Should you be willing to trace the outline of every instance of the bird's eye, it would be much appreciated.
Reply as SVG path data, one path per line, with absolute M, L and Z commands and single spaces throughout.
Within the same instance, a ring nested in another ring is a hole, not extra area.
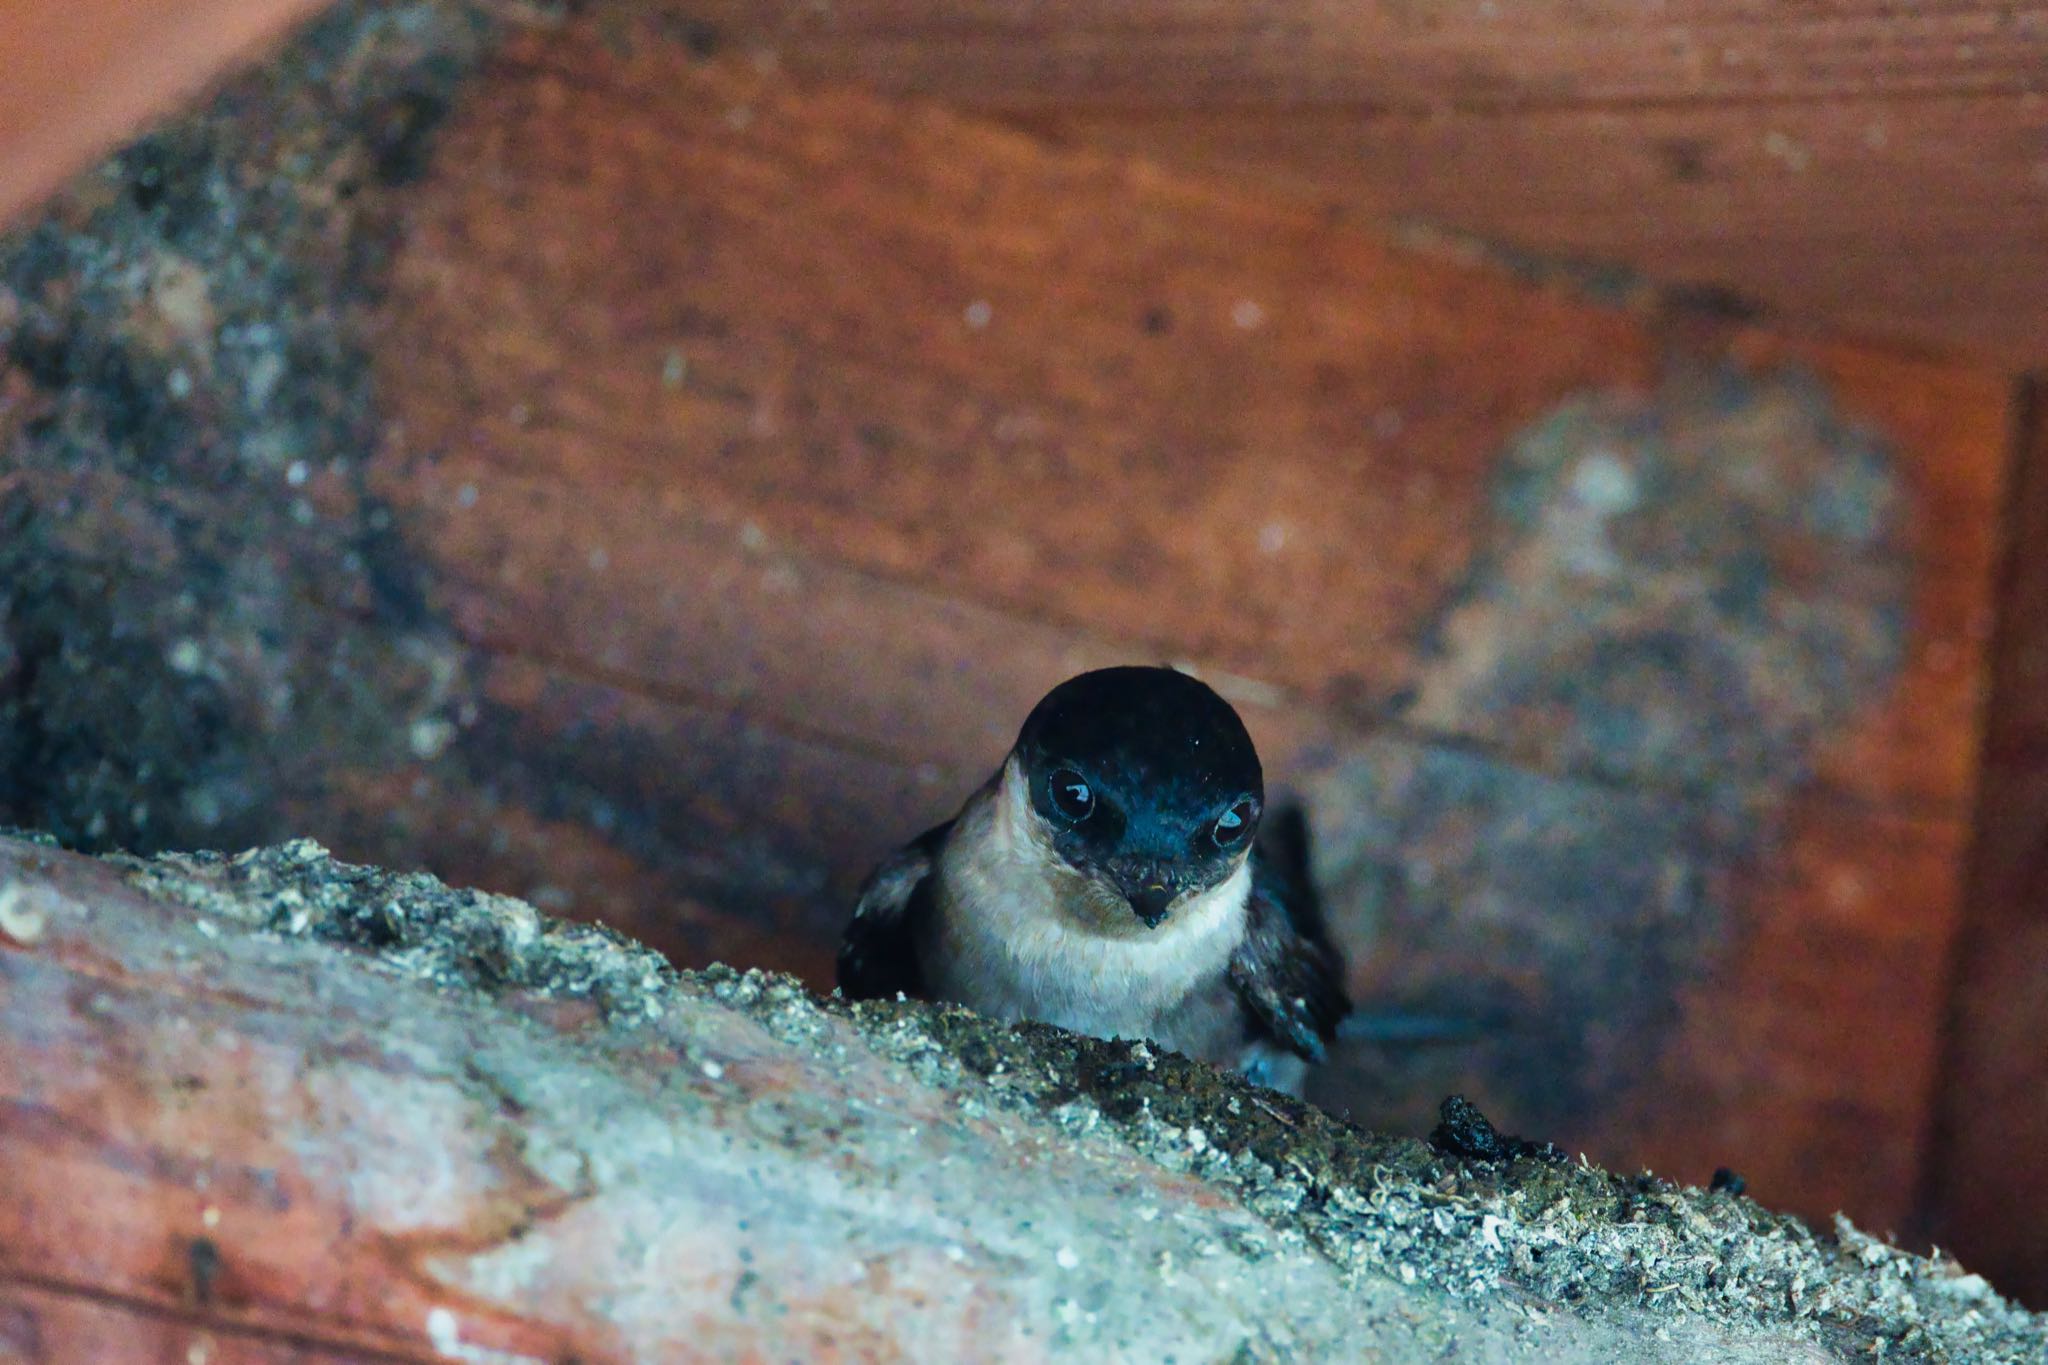
M 1090 783 L 1075 770 L 1063 768 L 1051 773 L 1048 780 L 1048 789 L 1051 801 L 1056 810 L 1069 821 L 1076 823 L 1086 820 L 1095 807 L 1095 798 Z
M 1237 803 L 1218 817 L 1212 831 L 1212 837 L 1219 846 L 1227 848 L 1241 841 L 1250 829 L 1256 811 L 1253 802 L 1246 800 Z

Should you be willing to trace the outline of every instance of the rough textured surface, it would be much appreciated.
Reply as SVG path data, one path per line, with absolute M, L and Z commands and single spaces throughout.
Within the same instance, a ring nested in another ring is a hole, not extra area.
M 0 808 L 73 840 L 107 848 L 244 843 L 268 827 L 281 796 L 319 782 L 328 744 L 395 760 L 440 734 L 457 662 L 420 607 L 418 585 L 398 556 L 391 516 L 364 487 L 365 454 L 376 438 L 361 317 L 388 242 L 388 186 L 415 173 L 421 139 L 480 49 L 482 22 L 457 6 L 362 6 L 347 23 L 316 24 L 285 69 L 265 69 L 82 178 L 41 220 L 0 237 L 0 558 Z
M 1842 1224 L 1825 1239 L 1742 1198 L 1548 1161 L 1472 1162 L 1367 1133 L 1178 1057 L 906 1003 L 845 1007 L 771 974 L 673 971 L 655 954 L 600 930 L 550 921 L 523 903 L 331 861 L 309 841 L 251 853 L 102 863 L 0 838 L 0 1149 L 15 1184 L 0 1212 L 0 1337 L 16 1360 L 73 1360 L 87 1343 L 133 1355 L 226 1342 L 243 1359 L 350 1350 L 403 1360 L 643 1359 L 685 1347 L 724 1356 L 1266 1360 L 1373 1351 L 1380 1359 L 1591 1360 L 2032 1360 L 2048 1347 L 2048 1324 L 2006 1306 L 1975 1276 L 1889 1248 Z

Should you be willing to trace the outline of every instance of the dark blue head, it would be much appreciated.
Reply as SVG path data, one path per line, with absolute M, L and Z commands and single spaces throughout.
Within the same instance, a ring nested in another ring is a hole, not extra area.
M 1202 681 L 1167 668 L 1121 667 L 1086 673 L 1059 685 L 1038 704 L 1022 727 L 1015 750 L 1034 811 L 1046 822 L 1053 847 L 1070 865 L 1116 886 L 1143 924 L 1156 928 L 1179 897 L 1217 885 L 1235 872 L 1252 844 L 1263 803 L 1262 769 L 1250 736 L 1233 708 Z

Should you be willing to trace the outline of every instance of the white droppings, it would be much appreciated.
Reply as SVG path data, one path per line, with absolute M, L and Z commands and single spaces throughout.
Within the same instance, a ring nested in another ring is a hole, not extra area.
M 1587 507 L 1603 513 L 1623 512 L 1635 506 L 1639 498 L 1639 486 L 1635 474 L 1620 458 L 1608 451 L 1595 451 L 1581 460 L 1574 471 L 1571 485 L 1574 496 Z
M 196 640 L 185 638 L 175 642 L 168 651 L 166 657 L 168 665 L 174 672 L 186 676 L 196 675 L 204 668 L 205 660 L 203 650 Z
M 725 1073 L 725 1069 L 721 1063 L 710 1059 L 705 1059 L 700 1064 L 700 1070 L 704 1076 L 715 1081 L 721 1079 Z
M 1779 161 L 1792 171 L 1804 171 L 1811 162 L 1813 154 L 1807 147 L 1780 130 L 1771 130 L 1764 135 L 1763 144 L 1766 154 Z
M 428 1312 L 426 1323 L 426 1332 L 430 1345 L 442 1356 L 459 1356 L 461 1345 L 458 1320 L 450 1310 L 436 1306 Z
M 202 1211 L 201 1219 L 203 1227 L 210 1230 L 218 1227 L 222 1217 L 220 1209 L 216 1206 L 208 1205 Z
M 1262 525 L 1258 535 L 1258 547 L 1262 553 L 1269 555 L 1278 554 L 1284 547 L 1287 539 L 1288 529 L 1285 523 L 1277 520 Z
M 1257 301 L 1247 298 L 1238 300 L 1231 310 L 1231 317 L 1234 324 L 1242 330 L 1254 330 L 1263 325 L 1267 317 L 1266 311 Z
M 39 941 L 47 924 L 47 918 L 42 911 L 31 903 L 31 892 L 21 884 L 11 882 L 0 888 L 0 934 L 24 946 L 33 944 Z
M 962 314 L 967 327 L 977 330 L 987 327 L 992 320 L 993 314 L 992 306 L 986 299 L 976 299 L 968 304 Z
M 456 501 L 458 506 L 465 509 L 472 508 L 477 504 L 480 495 L 477 486 L 471 483 L 465 483 L 458 488 L 456 495 Z
M 286 374 L 286 360 L 275 351 L 266 350 L 258 354 L 251 363 L 245 377 L 244 392 L 251 407 L 260 410 L 267 407 Z
M 1056 1264 L 1063 1270 L 1075 1270 L 1080 1264 L 1080 1258 L 1072 1247 L 1063 1245 L 1057 1251 L 1055 1257 Z
M 521 1354 L 503 1351 L 462 1341 L 459 1322 L 455 1314 L 447 1308 L 437 1307 L 429 1310 L 426 1322 L 426 1333 L 431 1346 L 441 1357 L 472 1362 L 476 1365 L 542 1365 L 537 1358 Z
M 298 487 L 302 486 L 308 481 L 310 474 L 309 468 L 304 460 L 293 461 L 286 471 L 286 478 L 289 486 Z
M 742 548 L 749 551 L 759 551 L 765 549 L 769 543 L 767 534 L 755 521 L 747 520 L 742 523 L 739 529 L 738 538 Z
M 409 748 L 417 759 L 430 760 L 438 757 L 445 751 L 455 734 L 455 727 L 450 721 L 437 717 L 422 717 L 412 723 L 408 733 Z

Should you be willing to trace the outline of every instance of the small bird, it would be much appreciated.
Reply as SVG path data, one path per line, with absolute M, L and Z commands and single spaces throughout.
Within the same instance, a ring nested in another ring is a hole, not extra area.
M 1116 667 L 1081 674 L 1055 687 L 1031 712 L 1006 760 L 950 821 L 929 831 L 880 864 L 861 891 L 838 957 L 838 985 L 853 1000 L 907 996 L 955 1002 L 1006 1022 L 1033 1018 L 1097 1037 L 1150 1040 L 1294 1094 L 1350 1009 L 1340 956 L 1326 936 L 1304 876 L 1257 841 L 1264 807 L 1263 772 L 1253 743 L 1236 711 L 1204 682 L 1166 667 Z

